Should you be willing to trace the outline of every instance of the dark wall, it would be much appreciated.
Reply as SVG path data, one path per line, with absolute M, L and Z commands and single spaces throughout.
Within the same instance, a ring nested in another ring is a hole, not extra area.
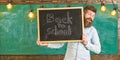
M 7 56 L 7 55 L 0 55 L 0 60 L 63 60 L 64 57 L 64 55 L 50 55 L 48 56 L 48 55 L 39 55 L 39 56 L 34 56 L 34 55 L 23 55 L 23 56 L 20 56 L 18 55 L 18 56 L 14 56 L 14 55 L 13 56 Z M 117 54 L 116 55 L 93 55 L 91 56 L 92 57 L 92 60 L 120 60 L 120 53 L 119 53 L 119 55 Z M 119 26 L 120 26 L 120 17 L 118 21 L 119 21 Z M 119 32 L 119 37 L 120 37 L 120 32 Z M 119 31 L 120 31 L 120 27 L 119 27 Z M 120 38 L 119 38 L 119 42 L 120 42 Z M 119 43 L 119 47 L 120 47 L 120 43 Z M 120 48 L 119 48 L 119 52 L 120 52 Z M 120 14 L 119 14 L 120 15 Z
M 0 56 L 0 60 L 63 60 L 64 56 L 65 55 L 51 55 L 47 56 L 46 54 L 46 56 L 42 55 L 38 56 Z M 92 55 L 91 57 L 92 59 L 90 60 L 120 60 L 120 55 Z

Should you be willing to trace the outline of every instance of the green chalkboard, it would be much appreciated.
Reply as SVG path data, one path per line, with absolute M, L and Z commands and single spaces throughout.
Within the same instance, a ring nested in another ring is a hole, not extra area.
M 36 44 L 37 36 L 37 18 L 33 19 L 29 19 L 27 16 L 27 15 L 29 11 L 30 10 L 29 5 L 14 5 L 14 8 L 12 10 L 8 10 L 6 9 L 6 5 L 0 5 L 0 55 L 38 55 L 55 54 L 65 54 L 67 44 L 65 44 L 62 48 L 58 49 L 53 49 L 45 47 L 39 46 Z M 106 12 L 101 12 L 100 9 L 100 4 L 93 4 L 97 9 L 97 13 L 95 18 L 94 25 L 97 30 L 100 37 L 101 47 L 102 45 L 102 50 L 101 54 L 117 54 L 118 52 L 118 23 L 118 19 L 117 15 L 113 17 L 113 16 L 110 15 L 110 11 L 113 9 L 113 5 L 111 4 L 106 4 L 107 10 Z M 68 5 L 66 4 L 44 4 L 44 8 L 52 8 L 65 7 Z M 32 9 L 33 9 L 35 14 L 37 14 L 37 8 L 41 7 L 39 6 L 41 5 L 33 4 L 32 5 Z M 86 6 L 86 4 L 71 4 L 72 7 Z

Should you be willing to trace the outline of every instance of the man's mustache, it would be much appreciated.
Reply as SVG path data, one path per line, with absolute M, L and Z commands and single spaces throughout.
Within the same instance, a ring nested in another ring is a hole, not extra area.
M 86 18 L 86 20 L 90 20 L 92 23 L 92 18 Z

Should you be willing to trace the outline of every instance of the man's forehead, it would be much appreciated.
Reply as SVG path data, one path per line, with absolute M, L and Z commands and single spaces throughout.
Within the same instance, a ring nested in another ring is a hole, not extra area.
M 87 10 L 86 13 L 89 13 L 94 14 L 96 13 L 90 10 Z

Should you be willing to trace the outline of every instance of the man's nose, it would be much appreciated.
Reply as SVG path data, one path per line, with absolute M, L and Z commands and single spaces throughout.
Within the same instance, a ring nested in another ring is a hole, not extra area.
M 88 17 L 91 18 L 92 22 L 93 20 L 93 16 Z

